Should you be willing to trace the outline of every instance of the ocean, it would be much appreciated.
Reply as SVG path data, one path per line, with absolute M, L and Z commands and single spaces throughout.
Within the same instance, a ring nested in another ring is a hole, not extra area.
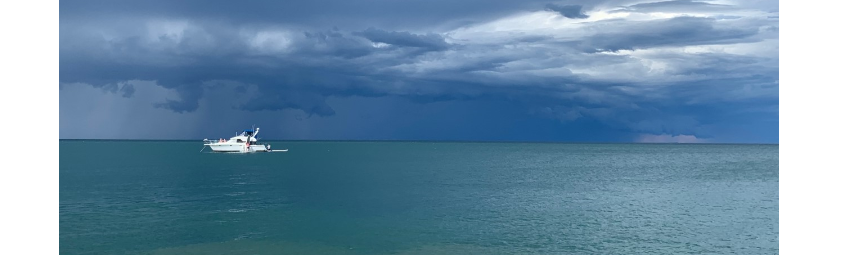
M 531 254 L 779 254 L 779 145 L 503 143 L 268 141 L 274 149 L 290 149 L 286 152 L 243 154 L 225 154 L 202 150 L 202 141 L 149 141 L 59 140 L 59 254 Z

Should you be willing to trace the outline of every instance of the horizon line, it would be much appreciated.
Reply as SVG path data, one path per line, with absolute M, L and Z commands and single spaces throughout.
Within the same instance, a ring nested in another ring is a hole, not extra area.
M 524 140 L 427 140 L 383 139 L 347 139 L 343 140 L 339 139 L 269 139 L 265 141 L 274 141 L 281 142 L 285 141 L 302 142 L 430 142 L 453 143 L 544 143 L 567 144 L 696 144 L 719 145 L 779 145 L 779 143 L 754 143 L 744 142 L 740 143 L 734 142 L 696 142 L 692 143 L 688 142 L 618 142 L 596 141 L 546 141 Z M 83 141 L 87 140 L 94 141 L 203 141 L 203 139 L 117 139 L 95 138 L 60 138 L 59 141 L 68 140 L 74 140 Z

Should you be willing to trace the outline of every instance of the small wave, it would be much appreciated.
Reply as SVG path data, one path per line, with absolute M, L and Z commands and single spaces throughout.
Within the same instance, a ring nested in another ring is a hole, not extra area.
M 263 234 L 263 232 L 251 232 L 243 234 L 242 234 L 233 239 L 235 240 L 248 239 L 250 239 L 256 237 Z
M 229 196 L 233 197 L 236 196 L 240 196 L 246 194 L 246 192 L 235 192 L 231 193 L 228 193 L 224 195 Z

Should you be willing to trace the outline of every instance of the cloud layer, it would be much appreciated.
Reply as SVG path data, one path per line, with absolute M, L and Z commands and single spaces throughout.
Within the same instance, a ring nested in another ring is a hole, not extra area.
M 334 106 L 329 100 L 352 98 L 389 107 L 410 103 L 424 109 L 453 105 L 460 112 L 476 109 L 487 111 L 479 121 L 501 123 L 494 137 L 525 139 L 524 128 L 508 128 L 506 121 L 548 122 L 557 130 L 580 130 L 582 134 L 562 135 L 555 131 L 554 140 L 584 140 L 583 133 L 608 135 L 632 142 L 648 135 L 690 136 L 711 141 L 778 142 L 778 3 L 681 1 L 644 2 L 627 1 L 525 2 L 412 2 L 410 7 L 395 1 L 382 1 L 366 6 L 344 1 L 330 1 L 319 4 L 270 3 L 238 7 L 226 2 L 215 2 L 190 9 L 188 3 L 152 2 L 102 5 L 96 1 L 60 3 L 60 84 L 85 84 L 126 98 L 133 97 L 140 86 L 128 81 L 146 81 L 173 92 L 174 98 L 153 98 L 147 107 L 200 116 L 214 110 L 199 106 L 213 97 L 210 90 L 226 86 L 236 99 L 221 102 L 237 112 L 264 113 L 271 117 L 284 111 L 302 112 L 305 117 L 370 122 L 364 128 L 385 126 L 395 130 L 398 120 L 359 120 L 341 114 L 372 115 Z M 398 136 L 414 139 L 442 135 L 414 129 Z M 441 115 L 423 116 L 430 124 L 459 122 Z M 458 129 L 479 126 L 474 121 Z M 85 115 L 83 110 L 64 114 Z M 418 13 L 409 9 L 423 7 Z

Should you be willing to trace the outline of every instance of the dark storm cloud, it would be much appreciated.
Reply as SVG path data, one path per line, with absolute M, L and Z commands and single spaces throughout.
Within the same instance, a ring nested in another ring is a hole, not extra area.
M 559 13 L 567 18 L 578 19 L 584 19 L 590 17 L 582 12 L 582 6 L 578 5 L 565 5 L 547 4 L 546 9 L 554 11 Z
M 131 84 L 126 84 L 122 86 L 122 87 L 119 91 L 122 95 L 124 97 L 128 97 L 132 96 L 135 91 L 135 89 L 133 85 Z
M 179 113 L 192 112 L 198 109 L 199 105 L 199 100 L 203 95 L 203 90 L 200 84 L 187 83 L 174 87 L 167 87 L 175 90 L 180 97 L 180 100 L 165 99 L 165 102 L 157 103 L 154 105 L 157 107 L 168 109 Z
M 238 28 L 197 26 L 192 24 L 194 33 L 184 33 L 179 40 L 165 36 L 150 38 L 137 34 L 106 40 L 82 34 L 61 34 L 63 38 L 80 44 L 73 49 L 61 50 L 60 57 L 61 82 L 82 82 L 101 87 L 127 80 L 156 80 L 158 85 L 175 90 L 181 98 L 156 105 L 179 112 L 191 112 L 198 108 L 198 99 L 203 96 L 201 83 L 212 80 L 230 80 L 262 86 L 276 92 L 292 90 L 296 93 L 322 94 L 323 86 L 347 85 L 346 74 L 335 73 L 357 72 L 352 63 L 335 64 L 337 59 L 352 58 L 369 54 L 373 49 L 367 40 L 344 36 L 334 31 L 295 33 L 288 35 L 277 34 L 251 33 L 255 38 L 247 38 L 241 41 L 234 39 L 242 37 Z M 323 115 L 329 115 L 333 113 L 321 100 L 314 99 L 308 100 L 301 97 L 285 97 L 299 99 L 293 102 L 270 105 L 269 109 L 279 109 L 281 105 Z M 296 48 L 295 53 L 288 54 L 278 47 Z M 249 110 L 260 110 L 262 104 L 245 108 Z
M 291 24 L 317 28 L 330 28 L 335 26 L 352 31 L 359 31 L 371 26 L 379 26 L 383 29 L 396 30 L 410 28 L 423 28 L 443 24 L 461 24 L 496 18 L 522 10 L 526 11 L 539 9 L 551 0 L 514 1 L 510 0 L 408 0 L 404 1 L 392 0 L 356 1 L 326 0 L 302 1 L 250 1 L 238 3 L 231 1 L 215 0 L 211 1 L 199 0 L 177 1 L 155 0 L 143 1 L 80 0 L 60 2 L 60 19 L 84 19 L 99 16 L 112 16 L 116 18 L 140 16 L 179 17 L 200 20 L 227 20 L 234 23 Z
M 316 114 L 320 116 L 330 116 L 335 114 L 335 112 L 325 101 L 325 97 L 317 94 L 303 93 L 284 93 L 280 94 L 266 94 L 253 98 L 248 102 L 241 105 L 239 109 L 250 111 L 264 111 L 266 110 L 273 111 L 285 109 L 302 109 L 310 115 Z
M 759 33 L 759 27 L 740 27 L 734 26 L 722 27 L 716 19 L 693 17 L 677 17 L 671 19 L 624 23 L 609 26 L 605 29 L 597 28 L 601 32 L 577 42 L 584 51 L 606 51 L 629 50 L 665 46 L 680 46 L 714 44 L 726 44 L 753 41 L 750 37 Z
M 106 92 L 115 93 L 120 93 L 122 97 L 123 97 L 127 98 L 132 96 L 135 91 L 135 90 L 132 84 L 126 83 L 122 84 L 116 83 L 109 83 L 105 84 L 101 84 L 100 89 Z
M 128 80 L 156 81 L 156 85 L 174 91 L 177 98 L 162 98 L 153 106 L 185 114 L 196 113 L 218 80 L 236 85 L 234 97 L 246 99 L 229 104 L 247 113 L 298 109 L 311 116 L 335 118 L 342 110 L 331 105 L 328 98 L 405 99 L 424 105 L 455 102 L 472 107 L 480 102 L 534 117 L 560 121 L 561 125 L 583 124 L 626 133 L 681 134 L 714 137 L 722 126 L 739 125 L 764 116 L 736 110 L 740 108 L 771 108 L 778 103 L 778 53 L 764 56 L 744 55 L 712 50 L 698 53 L 668 50 L 674 47 L 738 44 L 778 40 L 778 19 L 742 18 L 738 16 L 687 17 L 643 19 L 617 18 L 587 21 L 597 13 L 611 13 L 622 1 L 543 2 L 491 1 L 417 1 L 411 2 L 381 1 L 368 5 L 345 1 L 298 3 L 279 2 L 232 5 L 222 2 L 205 2 L 192 9 L 192 2 L 62 2 L 60 10 L 60 83 L 83 83 L 130 98 L 136 90 Z M 675 1 L 626 5 L 635 12 L 646 10 L 673 11 L 679 8 L 719 8 L 703 2 Z M 555 14 L 541 10 L 543 6 L 566 17 L 544 24 L 535 17 Z M 483 25 L 495 20 L 509 23 L 491 27 Z M 518 21 L 501 17 L 526 17 Z
M 345 58 L 354 58 L 364 56 L 372 53 L 373 49 L 366 41 L 356 38 L 346 37 L 336 29 L 331 31 L 321 32 L 304 32 L 305 37 L 307 39 L 301 47 L 307 51 L 302 51 L 307 55 L 313 54 L 331 56 L 337 56 Z
M 370 28 L 364 31 L 353 33 L 356 35 L 362 36 L 374 42 L 383 43 L 399 46 L 423 48 L 429 50 L 437 51 L 447 49 L 450 45 L 445 41 L 443 37 L 437 34 L 431 34 L 419 35 L 406 32 L 390 32 L 374 28 Z

